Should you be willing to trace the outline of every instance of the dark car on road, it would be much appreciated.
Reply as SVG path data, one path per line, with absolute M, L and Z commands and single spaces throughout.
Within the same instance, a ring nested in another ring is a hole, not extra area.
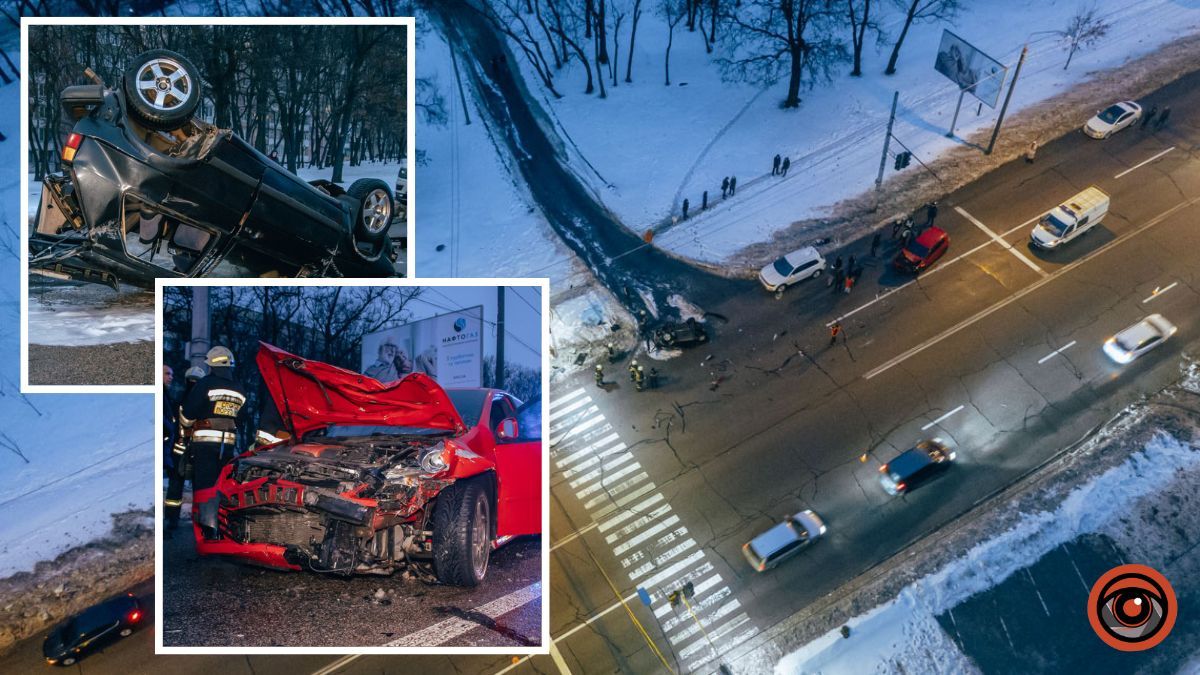
M 898 253 L 894 261 L 894 265 L 897 270 L 908 273 L 917 273 L 929 267 L 944 255 L 949 245 L 949 237 L 945 231 L 937 227 L 929 227 L 914 238 Z
M 707 342 L 709 337 L 706 328 L 694 318 L 689 318 L 682 322 L 671 322 L 658 327 L 653 333 L 653 341 L 658 347 L 665 348 L 688 346 Z
M 125 594 L 94 606 L 56 626 L 44 641 L 43 654 L 50 665 L 71 666 L 87 655 L 117 640 L 131 635 L 141 624 L 144 614 L 141 602 L 133 594 Z
M 896 495 L 904 494 L 939 475 L 949 468 L 956 457 L 955 453 L 940 439 L 935 438 L 921 441 L 892 460 L 880 467 L 880 483 L 889 494 Z
M 395 206 L 389 181 L 364 177 L 346 188 L 326 180 L 306 182 L 233 133 L 193 117 L 203 93 L 198 69 L 183 56 L 166 50 L 153 50 L 136 57 L 118 86 L 110 87 L 89 70 L 95 84 L 69 86 L 59 95 L 66 119 L 75 123 L 62 152 L 62 172 L 43 177 L 41 199 L 29 241 L 30 272 L 52 278 L 102 283 L 115 287 L 118 281 L 151 288 L 156 277 L 194 277 L 209 274 L 224 262 L 233 267 L 217 271 L 223 276 L 309 276 L 378 277 L 395 275 L 395 251 L 388 232 Z

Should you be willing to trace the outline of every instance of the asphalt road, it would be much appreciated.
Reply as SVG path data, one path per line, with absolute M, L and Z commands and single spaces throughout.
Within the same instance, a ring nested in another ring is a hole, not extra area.
M 196 555 L 190 529 L 182 529 L 164 542 L 163 626 L 165 647 L 243 647 L 308 646 L 345 647 L 385 645 L 467 647 L 527 647 L 541 645 L 541 545 L 539 537 L 518 539 L 492 553 L 486 583 L 474 590 L 426 583 L 411 575 L 336 577 L 307 573 L 285 573 Z

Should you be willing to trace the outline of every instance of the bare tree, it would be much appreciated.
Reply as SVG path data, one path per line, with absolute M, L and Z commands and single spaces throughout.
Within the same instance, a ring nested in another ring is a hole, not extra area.
M 851 76 L 859 77 L 862 73 L 861 66 L 862 51 L 868 29 L 874 31 L 877 36 L 881 35 L 880 29 L 876 20 L 870 17 L 871 0 L 845 0 L 850 22 L 853 54 L 853 66 Z
M 1102 17 L 1097 15 L 1097 8 L 1093 6 L 1081 6 L 1071 18 L 1065 30 L 1055 32 L 1060 36 L 1064 38 L 1067 44 L 1068 58 L 1064 66 L 1064 71 L 1068 68 L 1073 57 L 1077 50 L 1083 47 L 1090 47 L 1106 36 L 1111 25 Z
M 894 0 L 898 6 L 906 11 L 904 24 L 897 40 L 894 45 L 885 73 L 890 76 L 896 72 L 896 65 L 903 42 L 911 25 L 916 22 L 940 20 L 951 21 L 957 16 L 960 6 L 959 0 Z
M 632 17 L 630 40 L 628 52 L 625 80 L 628 84 L 632 82 L 632 70 L 634 46 L 638 25 L 642 11 L 642 0 L 634 0 L 633 8 L 631 13 Z
M 660 0 L 659 7 L 659 12 L 668 25 L 668 41 L 665 51 L 664 63 L 665 75 L 665 85 L 670 86 L 670 54 L 673 43 L 673 37 L 676 26 L 687 16 L 690 0 Z
M 725 11 L 732 34 L 722 42 L 724 55 L 718 60 L 726 77 L 730 79 L 772 84 L 786 74 L 788 85 L 783 107 L 798 107 L 800 100 L 799 93 L 806 76 L 810 87 L 818 79 L 831 80 L 833 66 L 847 58 L 845 46 L 833 33 L 841 27 L 832 4 L 826 0 L 744 0 L 739 8 Z

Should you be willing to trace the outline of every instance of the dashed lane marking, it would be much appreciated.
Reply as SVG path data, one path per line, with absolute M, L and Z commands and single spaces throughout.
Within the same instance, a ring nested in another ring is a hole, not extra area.
M 1142 300 L 1141 303 L 1144 304 L 1149 302 L 1157 298 L 1163 294 L 1177 286 L 1179 282 L 1175 281 L 1163 288 L 1155 288 L 1151 295 Z
M 948 412 L 922 427 L 922 431 L 925 431 L 939 424 L 950 417 L 964 409 L 965 405 L 959 405 L 959 406 Z
M 1057 349 L 1041 359 L 1037 362 L 1040 365 L 1063 352 L 1067 349 L 1077 344 L 1077 341 L 1073 340 L 1072 341 Z
M 384 646 L 393 647 L 421 647 L 438 646 L 454 639 L 472 630 L 483 626 L 479 622 L 457 617 L 453 617 L 442 621 L 410 634 L 389 642 Z M 531 602 L 542 599 L 542 582 L 537 582 L 491 601 L 472 610 L 473 614 L 483 615 L 494 620 Z
M 1145 165 L 1150 163 L 1164 156 L 1174 150 L 1176 146 L 1172 146 L 1160 152 L 1138 164 L 1123 171 L 1114 176 L 1114 179 L 1118 179 Z

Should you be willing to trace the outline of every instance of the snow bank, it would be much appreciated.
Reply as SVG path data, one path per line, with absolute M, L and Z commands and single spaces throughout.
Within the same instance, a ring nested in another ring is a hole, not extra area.
M 1068 70 L 1062 70 L 1067 57 L 1060 39 L 1046 32 L 1064 28 L 1081 3 L 1016 0 L 1009 2 L 968 3 L 954 25 L 938 22 L 911 26 L 894 76 L 882 75 L 893 39 L 900 29 L 901 11 L 889 3 L 875 3 L 871 9 L 891 38 L 882 46 L 866 45 L 862 78 L 849 77 L 850 64 L 843 65 L 833 82 L 803 93 L 799 110 L 781 110 L 784 83 L 763 87 L 722 82 L 719 69 L 705 50 L 700 33 L 677 27 L 671 59 L 672 86 L 663 86 L 663 57 L 667 26 L 652 8 L 641 17 L 634 55 L 634 84 L 609 82 L 606 100 L 581 94 L 583 79 L 578 62 L 555 78 L 563 99 L 542 98 L 572 143 L 604 179 L 583 175 L 633 232 L 669 223 L 687 197 L 693 217 L 655 237 L 655 245 L 703 261 L 723 262 L 746 245 L 765 240 L 796 221 L 827 216 L 835 203 L 870 190 L 876 178 L 893 91 L 901 92 L 894 134 L 925 163 L 976 131 L 991 128 L 998 112 L 965 98 L 954 139 L 946 137 L 958 98 L 957 87 L 932 69 L 942 30 L 947 27 L 1011 68 L 1026 40 L 1031 45 L 1008 116 L 1056 95 L 1098 70 L 1115 68 L 1178 37 L 1200 32 L 1200 4 L 1155 0 L 1131 4 L 1120 0 L 1098 0 L 1093 3 L 1112 28 L 1096 46 L 1077 52 Z M 771 177 L 771 161 L 776 152 L 793 160 L 787 178 Z M 721 200 L 720 186 L 723 176 L 738 177 L 737 197 Z M 524 74 L 534 91 L 543 91 L 523 57 Z M 706 189 L 711 207 L 703 213 L 697 208 Z M 916 161 L 905 173 L 922 171 Z M 621 46 L 629 44 L 627 28 Z M 894 173 L 889 159 L 886 176 Z
M 1200 452 L 1194 447 L 1161 433 L 1123 462 L 1070 491 L 1055 510 L 1023 515 L 1010 530 L 974 546 L 966 554 L 903 589 L 895 599 L 847 622 L 853 633 L 848 641 L 834 630 L 783 658 L 774 669 L 778 675 L 820 672 L 825 674 L 874 672 L 892 672 L 896 662 L 907 672 L 974 672 L 974 667 L 939 627 L 935 617 L 975 594 L 999 584 L 1015 572 L 1034 563 L 1052 549 L 1083 534 L 1102 531 L 1134 512 L 1139 502 L 1171 485 L 1177 476 L 1188 471 L 1192 482 L 1200 465 Z
M 32 569 L 36 563 L 110 532 L 113 514 L 152 506 L 154 497 L 151 478 L 155 446 L 153 398 L 147 395 L 20 395 L 18 386 L 19 360 L 18 331 L 10 329 L 19 322 L 19 266 L 15 257 L 19 247 L 19 229 L 27 221 L 20 212 L 20 183 L 17 172 L 9 172 L 7 181 L 0 183 L 0 215 L 3 219 L 0 287 L 6 291 L 0 305 L 0 324 L 11 328 L 0 333 L 0 523 L 0 578 Z M 0 87 L 0 129 L 9 140 L 0 143 L 0 166 L 19 167 L 19 87 L 14 84 Z M 127 334 L 149 331 L 147 325 L 117 319 L 103 330 Z M 15 35 L 3 47 L 16 54 Z

